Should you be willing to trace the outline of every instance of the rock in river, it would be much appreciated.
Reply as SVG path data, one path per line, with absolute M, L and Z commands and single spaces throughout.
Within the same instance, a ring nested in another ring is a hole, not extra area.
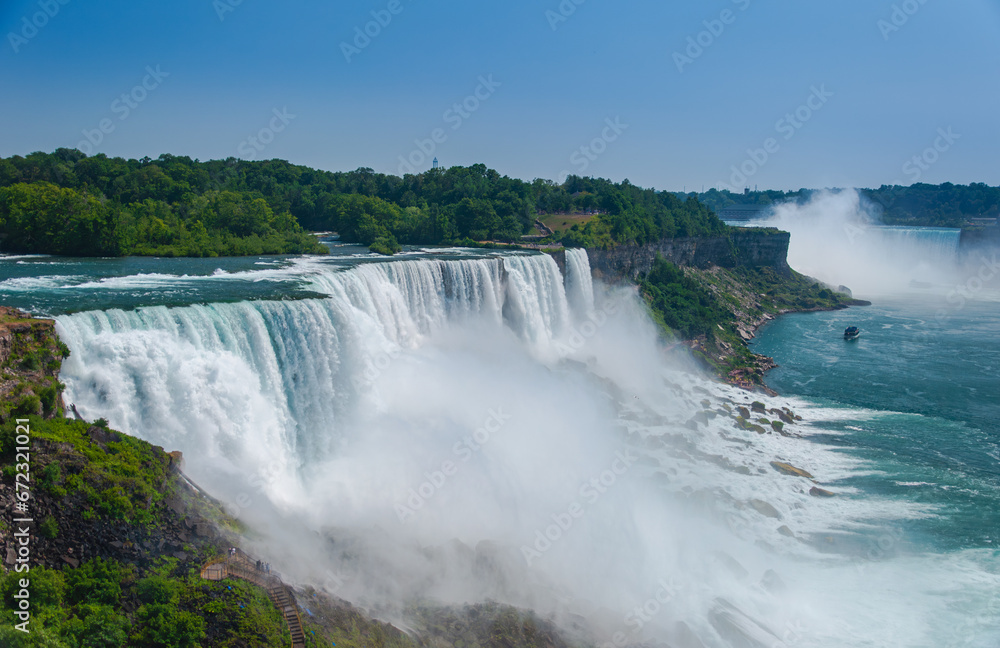
M 786 463 L 775 461 L 770 462 L 770 464 L 775 470 L 784 474 L 792 476 L 801 476 L 809 479 L 813 479 L 813 477 L 810 473 L 806 471 Z

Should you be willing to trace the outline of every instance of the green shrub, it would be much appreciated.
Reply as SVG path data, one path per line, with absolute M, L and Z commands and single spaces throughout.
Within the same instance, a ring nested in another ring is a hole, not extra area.
M 41 487 L 51 492 L 58 487 L 62 480 L 62 474 L 60 464 L 56 461 L 51 461 L 39 472 L 38 482 Z
M 715 334 L 713 329 L 721 322 L 729 322 L 731 315 L 723 308 L 719 306 L 713 296 L 693 279 L 686 276 L 682 269 L 658 256 L 651 270 L 640 283 L 641 290 L 652 311 L 654 318 L 662 325 L 686 339 L 691 339 L 704 335 L 710 338 Z
M 66 574 L 67 591 L 66 596 L 68 604 L 77 605 L 84 603 L 94 603 L 104 605 L 117 606 L 122 598 L 122 585 L 132 580 L 132 568 L 124 566 L 114 561 L 97 558 L 85 563 L 76 569 L 68 570 Z
M 84 604 L 76 607 L 76 615 L 63 624 L 62 635 L 73 640 L 73 645 L 82 648 L 119 648 L 126 645 L 130 623 L 127 617 L 119 614 L 111 607 L 106 605 Z
M 390 256 L 401 251 L 401 246 L 393 236 L 389 234 L 389 236 L 380 237 L 374 240 L 369 247 L 370 251 L 380 254 Z
M 40 535 L 48 539 L 55 539 L 59 533 L 59 527 L 57 521 L 51 516 L 47 516 L 40 525 L 39 530 Z
M 100 492 L 93 502 L 101 513 L 110 519 L 125 520 L 129 519 L 134 510 L 134 506 L 127 495 L 124 489 L 120 486 L 113 486 Z
M 161 605 L 176 604 L 180 595 L 180 587 L 178 583 L 162 575 L 155 575 L 140 580 L 137 584 L 137 591 L 140 601 L 147 604 L 154 605 Z
M 65 616 L 65 609 L 64 605 L 66 585 L 64 576 L 62 572 L 40 566 L 32 566 L 30 572 L 30 596 L 32 615 L 32 627 L 53 623 L 60 623 Z M 7 575 L 0 576 L 0 610 L 15 610 L 16 600 L 12 597 L 20 588 L 20 580 L 26 575 L 11 570 Z M 8 626 L 7 620 L 14 617 L 6 615 L 1 625 Z
M 141 606 L 136 615 L 140 625 L 138 630 L 132 637 L 133 641 L 130 645 L 154 648 L 193 648 L 205 635 L 205 624 L 202 618 L 186 611 L 182 611 L 171 605 L 157 604 Z
M 39 398 L 45 414 L 49 415 L 55 412 L 58 401 L 59 390 L 56 385 L 49 385 L 49 386 L 42 388 L 39 393 Z
M 29 416 L 38 414 L 42 407 L 42 402 L 38 395 L 25 395 L 19 400 L 12 413 L 17 416 Z
M 21 368 L 30 371 L 37 371 L 42 368 L 41 362 L 36 354 L 28 352 L 24 357 L 21 363 Z

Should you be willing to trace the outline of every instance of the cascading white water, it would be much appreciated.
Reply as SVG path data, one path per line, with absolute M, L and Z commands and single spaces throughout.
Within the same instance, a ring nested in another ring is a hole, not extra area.
M 882 237 L 882 245 L 894 254 L 909 257 L 922 257 L 931 264 L 954 264 L 958 253 L 961 230 L 957 228 L 931 227 L 883 227 L 871 227 L 872 233 Z
M 328 272 L 311 277 L 311 287 L 331 298 L 281 302 L 259 301 L 171 308 L 162 307 L 88 312 L 59 318 L 60 334 L 76 352 L 64 367 L 68 398 L 90 417 L 107 417 L 121 428 L 164 445 L 184 447 L 196 462 L 222 462 L 231 471 L 253 470 L 278 460 L 281 465 L 295 466 L 329 457 L 339 439 L 337 424 L 384 365 L 404 349 L 418 349 L 425 337 L 443 334 L 451 325 L 506 326 L 539 352 L 569 329 L 569 307 L 557 267 L 548 255 L 453 261 L 408 261 L 360 265 L 344 272 Z M 282 487 L 289 496 L 297 496 L 292 474 L 287 474 Z
M 578 315 L 585 316 L 594 311 L 594 301 L 593 282 L 586 250 L 577 248 L 565 249 L 566 273 L 566 291 L 571 301 L 576 304 L 579 310 Z
M 875 515 L 887 519 L 907 513 L 874 497 L 854 505 L 850 497 L 822 500 L 808 495 L 808 483 L 776 473 L 768 463 L 777 459 L 807 468 L 823 481 L 847 476 L 857 462 L 815 443 L 738 429 L 719 407 L 751 400 L 741 391 L 672 369 L 657 345 L 656 332 L 633 290 L 590 284 L 586 253 L 568 250 L 566 287 L 554 261 L 548 255 L 363 263 L 342 271 L 308 271 L 303 278 L 327 298 L 80 313 L 58 317 L 59 332 L 72 351 L 60 378 L 85 418 L 103 417 L 128 432 L 186 455 L 186 471 L 263 537 L 260 548 L 289 574 L 389 615 L 413 599 L 460 603 L 491 598 L 554 614 L 584 615 L 598 642 L 658 640 L 682 646 L 694 634 L 706 645 L 803 645 L 918 645 L 922 627 L 889 632 L 873 608 L 900 615 L 928 583 L 896 578 L 898 566 L 822 559 L 801 539 Z M 947 577 L 947 565 L 924 561 L 938 587 Z M 577 628 L 582 617 L 556 616 Z

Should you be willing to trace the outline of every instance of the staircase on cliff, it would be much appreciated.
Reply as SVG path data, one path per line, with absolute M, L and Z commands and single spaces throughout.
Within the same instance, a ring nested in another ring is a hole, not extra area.
M 281 612 L 291 634 L 292 648 L 305 648 L 305 635 L 294 594 L 289 587 L 282 582 L 279 575 L 259 569 L 257 561 L 252 560 L 246 553 L 239 549 L 233 549 L 224 561 L 214 562 L 204 567 L 201 572 L 201 577 L 206 580 L 219 581 L 229 578 L 240 578 L 263 588 L 276 608 Z

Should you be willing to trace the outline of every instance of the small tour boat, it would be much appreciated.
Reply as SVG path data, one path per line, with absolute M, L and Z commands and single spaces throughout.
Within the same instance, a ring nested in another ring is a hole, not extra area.
M 857 326 L 852 326 L 845 329 L 844 336 L 845 340 L 852 340 L 856 339 L 860 336 L 861 332 Z

